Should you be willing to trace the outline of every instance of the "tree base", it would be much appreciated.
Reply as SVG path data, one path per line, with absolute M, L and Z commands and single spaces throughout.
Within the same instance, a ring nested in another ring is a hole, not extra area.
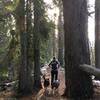
M 37 92 L 41 89 L 42 89 L 42 85 L 40 81 L 34 81 L 33 90 Z

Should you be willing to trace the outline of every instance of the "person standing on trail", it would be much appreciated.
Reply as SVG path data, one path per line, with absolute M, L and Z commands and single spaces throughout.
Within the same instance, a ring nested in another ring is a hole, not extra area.
M 58 80 L 58 70 L 60 66 L 59 60 L 58 62 L 54 56 L 53 59 L 50 63 L 49 66 L 51 69 L 51 84 L 52 84 L 54 80 Z

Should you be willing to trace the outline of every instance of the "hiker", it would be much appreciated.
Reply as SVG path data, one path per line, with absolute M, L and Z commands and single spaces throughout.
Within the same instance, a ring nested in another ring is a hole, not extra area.
M 54 80 L 58 80 L 58 70 L 60 66 L 59 60 L 58 62 L 54 56 L 53 59 L 50 63 L 49 66 L 51 69 L 51 84 L 52 84 Z

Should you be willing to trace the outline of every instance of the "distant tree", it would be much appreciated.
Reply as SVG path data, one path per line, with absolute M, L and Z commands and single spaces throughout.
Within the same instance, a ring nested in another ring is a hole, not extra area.
M 7 54 L 7 58 L 8 66 L 8 74 L 9 80 L 14 80 L 14 69 L 13 62 L 15 54 L 17 44 L 16 37 L 15 38 L 16 34 L 15 30 L 11 30 L 10 32 L 11 36 L 11 40 L 9 46 L 9 50 Z
M 62 1 L 59 1 L 58 4 L 59 11 L 58 22 L 58 59 L 61 65 L 62 67 L 64 63 L 64 36 L 63 23 L 63 8 Z
M 39 64 L 44 63 L 50 59 L 49 55 L 52 53 L 48 54 L 49 42 L 48 42 L 50 38 L 50 34 L 53 29 L 53 25 L 54 26 L 52 22 L 48 20 L 48 17 L 46 13 L 46 6 L 43 0 L 35 0 L 33 1 L 34 7 L 34 20 L 33 35 L 33 43 L 34 53 L 33 51 L 34 57 L 34 88 L 38 89 L 41 88 L 40 73 L 40 67 L 41 65 Z
M 92 83 L 91 76 L 85 72 L 79 69 L 80 65 L 81 64 L 85 64 L 83 63 L 90 64 L 89 48 L 88 43 L 87 26 L 88 17 L 87 14 L 87 0 L 63 0 L 64 14 L 64 27 L 65 35 L 64 33 L 65 41 L 65 83 L 66 87 L 65 94 L 68 98 L 71 98 L 77 100 L 83 100 L 91 98 L 93 95 L 93 87 Z
M 61 66 L 63 66 L 64 58 L 64 37 L 63 24 L 63 8 L 62 1 L 60 0 L 53 0 L 53 2 L 55 5 L 59 10 L 58 23 L 57 27 L 58 26 L 57 28 L 58 32 L 58 38 L 57 36 L 58 40 L 58 49 L 57 47 L 58 51 L 58 59 L 60 62 Z
M 50 20 L 51 21 L 45 20 L 45 22 L 42 26 L 42 30 L 44 30 L 41 34 L 41 44 L 40 49 L 41 47 L 40 56 L 41 60 L 40 58 L 41 62 L 41 63 L 45 63 L 50 61 L 51 57 L 53 56 L 52 51 L 52 46 L 53 48 L 52 43 L 52 34 L 53 36 L 52 31 L 54 31 L 54 27 L 55 29 L 54 25 L 55 26 L 53 22 Z M 46 16 L 45 18 L 47 18 Z M 49 52 L 49 53 L 48 54 L 48 52 Z
M 15 28 L 14 18 L 12 12 L 13 14 L 12 9 L 10 10 L 7 9 L 12 6 L 10 4 L 11 0 L 7 1 L 1 0 L 0 3 L 0 36 L 2 33 L 3 38 L 2 36 L 2 45 L 0 46 L 1 48 L 0 47 L 1 51 L 0 49 L 1 52 L 3 49 L 3 53 L 1 55 L 0 53 L 1 57 L 2 55 L 1 62 L 3 66 L 3 69 L 5 69 L 5 66 L 7 70 L 5 71 L 8 71 L 8 76 L 10 80 L 14 79 L 15 75 L 14 74 L 15 70 L 14 70 L 15 68 L 14 63 L 15 65 L 14 59 L 15 61 L 16 45 L 15 47 L 16 43 L 15 44 L 16 38 L 15 40 L 16 36 L 12 37 L 12 34 L 9 33 L 12 31 L 9 31 L 14 29 L 12 28 Z
M 89 45 L 90 49 L 90 55 L 91 65 L 95 65 L 95 51 L 94 42 L 90 43 L 92 42 L 88 43 L 91 45 Z
M 55 32 L 56 26 L 56 22 L 55 21 L 57 16 L 55 12 L 54 14 L 54 20 L 55 28 L 52 34 L 52 38 L 53 42 L 52 40 L 53 50 L 53 56 L 57 56 L 57 52 L 55 51 L 57 51 L 56 46 L 56 42 L 57 44 L 56 39 L 56 30 Z
M 62 10 L 59 10 L 58 23 L 58 59 L 62 67 L 64 63 L 64 37 L 63 24 L 63 19 L 62 21 L 63 17 L 62 18 L 63 14 L 62 16 Z

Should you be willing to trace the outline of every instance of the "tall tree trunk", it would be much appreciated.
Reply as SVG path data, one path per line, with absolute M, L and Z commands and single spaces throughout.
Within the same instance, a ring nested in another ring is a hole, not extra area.
M 33 86 L 32 75 L 32 68 L 33 70 L 32 66 L 33 67 L 32 63 L 33 59 L 31 58 L 33 58 L 33 54 L 32 49 L 33 51 L 32 46 L 33 42 L 32 44 L 33 40 L 32 42 L 32 22 L 31 24 L 32 19 L 31 21 L 32 17 L 31 14 L 32 16 L 31 11 L 31 0 L 27 0 L 26 5 L 26 27 L 27 41 L 27 82 L 28 80 L 27 85 L 28 87 L 31 93 L 32 93 Z
M 63 0 L 64 14 L 64 20 L 65 42 L 65 82 L 66 86 L 65 95 L 76 100 L 81 99 L 79 100 L 83 100 L 91 98 L 93 95 L 93 88 L 92 81 L 90 75 L 87 73 L 79 69 L 80 64 L 85 64 L 83 63 L 90 64 L 89 51 L 88 41 L 87 32 L 87 22 L 88 18 L 87 13 L 87 0 Z
M 56 42 L 55 31 L 54 31 L 53 35 L 52 39 L 53 37 L 53 42 L 52 40 L 53 46 L 53 56 L 56 56 Z
M 14 56 L 16 48 L 16 41 L 15 36 L 12 35 L 12 37 L 9 47 L 8 56 L 7 54 L 8 58 L 8 75 L 10 81 L 11 79 L 11 82 L 14 78 L 14 68 L 13 64 Z
M 16 10 L 16 25 L 18 26 L 15 26 L 19 29 L 20 37 L 20 42 L 21 52 L 20 50 L 21 54 L 21 64 L 19 70 L 19 79 L 18 77 L 19 81 L 18 88 L 18 92 L 20 92 L 22 94 L 28 94 L 32 93 L 32 80 L 31 82 L 32 78 L 31 75 L 30 68 L 28 60 L 28 33 L 26 33 L 25 20 L 25 2 L 24 0 L 20 0 L 19 4 Z
M 53 36 L 52 34 L 53 37 L 52 38 L 53 42 L 52 40 L 53 50 L 53 56 L 54 56 L 58 55 L 56 53 L 57 48 L 56 50 L 56 30 L 55 32 L 56 28 L 56 21 L 55 23 L 56 18 L 56 14 L 54 14 L 54 20 L 55 28 L 53 32 Z
M 63 27 L 62 14 L 62 10 L 60 6 L 59 10 L 58 23 L 58 59 L 62 67 L 63 66 L 63 62 L 64 60 L 63 61 L 64 57 L 64 44 L 63 46 L 64 42 L 64 34 Z
M 40 71 L 40 28 L 41 14 L 41 1 L 39 0 L 34 0 L 34 28 L 33 32 L 34 30 L 33 34 L 34 32 L 33 37 L 34 35 L 33 39 L 34 53 L 34 88 L 36 89 L 40 89 L 41 87 Z
M 95 64 L 97 68 L 100 68 L 100 0 L 96 0 L 95 3 Z

